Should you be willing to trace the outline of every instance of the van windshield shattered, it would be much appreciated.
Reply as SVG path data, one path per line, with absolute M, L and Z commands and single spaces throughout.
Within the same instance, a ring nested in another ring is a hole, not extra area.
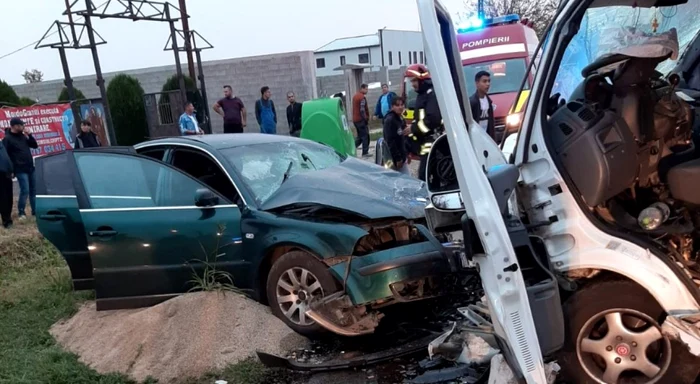
M 241 176 L 259 205 L 263 204 L 273 193 L 277 191 L 285 180 L 299 173 L 317 171 L 337 165 L 344 161 L 346 157 L 338 153 L 333 149 L 324 145 L 309 141 L 291 141 L 287 142 L 276 142 L 229 148 L 220 151 L 233 166 Z
M 678 60 L 700 28 L 697 17 L 700 12 L 700 2 L 695 1 L 671 7 L 651 8 L 646 8 L 623 6 L 614 6 L 588 9 L 585 14 L 580 24 L 580 28 L 567 47 L 559 69 L 552 94 L 559 93 L 566 100 L 583 79 L 581 73 L 583 68 L 605 54 L 617 52 L 618 46 L 610 43 L 609 38 L 615 31 L 620 29 L 635 30 L 646 34 L 659 35 L 675 29 L 677 34 L 680 55 Z M 669 59 L 659 64 L 656 69 L 661 73 L 665 74 L 672 70 L 678 61 Z

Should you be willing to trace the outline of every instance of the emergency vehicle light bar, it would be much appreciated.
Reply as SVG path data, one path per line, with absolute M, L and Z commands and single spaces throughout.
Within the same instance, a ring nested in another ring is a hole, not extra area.
M 485 27 L 505 24 L 514 23 L 520 21 L 520 17 L 516 14 L 510 14 L 512 15 L 507 15 L 483 20 L 479 18 L 474 18 L 460 23 L 457 27 L 457 33 L 464 33 L 475 30 Z

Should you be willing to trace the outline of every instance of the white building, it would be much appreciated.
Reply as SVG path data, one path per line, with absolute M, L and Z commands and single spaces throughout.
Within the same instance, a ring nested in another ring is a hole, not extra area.
M 333 69 L 346 64 L 368 64 L 373 66 L 371 70 L 378 70 L 382 66 L 386 66 L 390 69 L 395 69 L 412 64 L 425 62 L 425 57 L 421 32 L 381 29 L 377 33 L 368 35 L 337 39 L 317 49 L 314 54 L 316 61 L 316 77 L 343 74 Z

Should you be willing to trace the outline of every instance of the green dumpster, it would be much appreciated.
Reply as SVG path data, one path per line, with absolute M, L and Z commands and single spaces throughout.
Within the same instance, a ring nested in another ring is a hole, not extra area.
M 348 125 L 345 112 L 340 98 L 326 98 L 307 101 L 302 104 L 302 131 L 300 137 L 322 143 L 330 146 L 342 155 L 352 156 L 356 156 L 356 148 L 353 134 Z

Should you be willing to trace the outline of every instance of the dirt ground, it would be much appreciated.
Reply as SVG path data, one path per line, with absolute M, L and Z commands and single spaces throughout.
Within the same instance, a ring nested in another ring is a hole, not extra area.
M 288 350 L 305 348 L 309 341 L 295 333 L 270 313 L 267 307 L 234 293 L 206 293 L 202 292 L 183 295 L 152 307 L 142 309 L 96 312 L 94 302 L 86 303 L 76 315 L 53 326 L 50 332 L 65 349 L 80 356 L 80 361 L 101 373 L 121 372 L 140 382 L 150 376 L 162 382 L 170 382 L 188 377 L 196 377 L 253 356 L 257 350 L 284 355 Z

